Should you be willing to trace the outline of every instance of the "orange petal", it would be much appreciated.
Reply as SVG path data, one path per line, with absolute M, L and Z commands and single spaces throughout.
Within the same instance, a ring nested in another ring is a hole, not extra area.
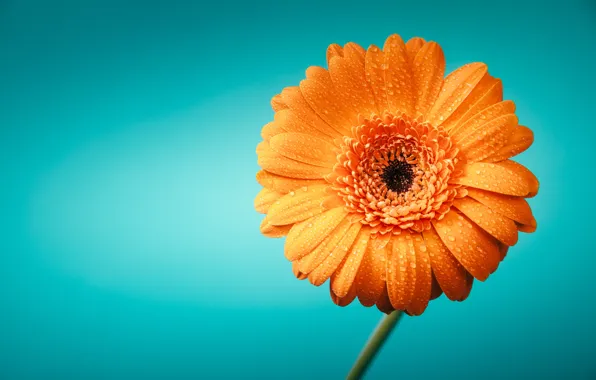
M 481 129 L 488 123 L 503 116 L 513 114 L 515 111 L 515 104 L 509 100 L 501 102 L 484 109 L 465 122 L 450 130 L 449 133 L 454 141 L 459 141 L 474 131 Z
M 261 131 L 261 136 L 265 141 L 269 141 L 271 137 L 281 133 L 284 133 L 285 131 L 284 129 L 279 126 L 281 125 L 274 123 L 276 122 L 270 122 L 263 126 L 263 127 Z
M 311 78 L 300 81 L 300 89 L 304 97 L 315 112 L 328 124 L 343 135 L 349 135 L 352 126 L 356 125 L 358 120 L 358 111 L 350 108 L 344 94 L 341 94 L 334 86 L 329 73 L 325 71 L 325 74 L 321 74 L 316 77 Z
M 334 153 L 336 147 L 327 141 L 311 135 L 300 133 L 284 133 L 273 136 L 270 140 L 269 143 L 272 150 L 288 158 L 312 165 L 330 168 L 337 162 L 336 153 Z
M 463 266 L 478 280 L 483 281 L 497 268 L 500 261 L 500 255 L 498 245 L 498 241 L 473 223 L 459 212 L 452 209 L 441 221 L 433 221 L 433 225 L 444 244 Z
M 376 303 L 377 308 L 381 311 L 386 314 L 389 314 L 395 310 L 391 303 L 388 293 L 388 289 L 384 285 L 381 293 Z
M 518 239 L 517 228 L 514 221 L 500 214 L 481 203 L 469 197 L 454 200 L 453 205 L 471 220 L 492 236 L 508 246 L 512 246 L 516 244 Z
M 318 66 L 311 66 L 306 69 L 306 79 L 311 79 L 317 81 L 322 81 L 322 83 L 324 83 L 328 82 L 330 78 L 328 70 L 322 67 Z M 316 113 L 316 109 L 313 108 L 315 111 Z M 333 88 L 332 85 L 331 88 Z
M 517 126 L 513 131 L 505 145 L 497 151 L 483 160 L 486 162 L 497 162 L 502 161 L 517 155 L 528 149 L 534 141 L 534 136 L 532 130 L 524 126 Z
M 354 281 L 363 258 L 367 249 L 370 237 L 370 228 L 365 225 L 360 231 L 358 236 L 348 255 L 344 259 L 337 270 L 333 275 L 331 279 L 331 284 L 333 292 L 340 297 L 344 297 L 348 292 Z
M 288 260 L 292 261 L 297 260 L 310 253 L 324 240 L 326 236 L 334 230 L 346 217 L 348 213 L 342 208 L 335 208 L 296 224 L 293 226 L 288 235 L 285 244 L 285 255 Z
M 265 188 L 264 188 L 256 195 L 254 202 L 254 206 L 257 212 L 262 213 L 267 213 L 272 204 L 282 197 L 284 194 Z
M 329 45 L 326 52 L 326 59 L 328 66 L 333 57 L 343 57 L 344 53 L 343 52 L 343 48 L 339 45 L 335 43 L 330 45 Z
M 275 112 L 288 108 L 287 104 L 284 103 L 282 98 L 281 94 L 276 94 L 271 100 L 271 104 L 272 108 Z
M 510 160 L 505 160 L 494 164 L 496 165 L 500 165 L 508 170 L 512 171 L 525 178 L 525 179 L 529 185 L 530 193 L 524 197 L 530 198 L 536 196 L 538 192 L 539 188 L 539 182 L 536 176 L 528 169 L 524 166 L 514 161 Z
M 467 188 L 468 196 L 478 201 L 504 216 L 522 224 L 532 224 L 534 219 L 531 209 L 528 203 L 524 198 L 515 196 L 510 196 L 472 188 Z
M 503 100 L 503 90 L 501 80 L 493 77 L 487 72 L 478 83 L 457 109 L 443 122 L 442 126 L 445 130 L 449 131 L 464 123 L 473 116 L 482 110 L 490 106 Z
M 326 236 L 320 244 L 309 253 L 300 259 L 299 260 L 299 268 L 302 273 L 310 274 L 313 270 L 321 264 L 339 243 L 347 233 L 349 231 L 351 224 L 348 218 L 344 218 L 336 228 Z
M 432 292 L 432 284 L 433 282 L 431 266 L 426 244 L 425 244 L 421 234 L 414 234 L 413 239 L 416 254 L 415 263 L 416 267 L 415 270 L 416 272 L 415 277 L 416 281 L 412 299 L 407 308 L 408 313 L 411 315 L 421 315 L 425 310 L 428 305 Z
M 414 37 L 412 38 L 406 42 L 406 49 L 408 58 L 410 62 L 412 62 L 421 48 L 424 46 L 426 42 L 423 38 L 418 37 Z
M 462 165 L 463 173 L 462 175 L 452 179 L 452 183 L 459 184 L 503 194 L 527 197 L 532 197 L 537 193 L 539 185 L 538 181 L 534 175 L 527 169 L 521 165 L 512 161 L 507 160 L 497 163 L 485 163 L 479 162 L 473 163 L 469 163 Z
M 263 235 L 272 238 L 277 238 L 285 236 L 288 234 L 292 226 L 293 225 L 275 226 L 269 223 L 267 217 L 265 217 L 262 222 L 260 226 L 260 230 Z
M 352 223 L 347 232 L 335 246 L 328 247 L 326 250 L 328 255 L 319 266 L 318 266 L 310 273 L 308 277 L 311 283 L 316 286 L 322 285 L 332 274 L 337 268 L 351 249 L 354 242 L 357 237 L 362 225 L 361 223 Z
M 344 307 L 348 305 L 355 299 L 356 295 L 356 287 L 354 286 L 351 287 L 348 292 L 344 297 L 340 297 L 333 293 L 333 291 L 330 284 L 330 293 L 332 300 L 335 304 L 339 306 Z
M 264 169 L 275 174 L 282 176 L 304 179 L 321 179 L 330 173 L 330 169 L 323 167 L 311 165 L 291 159 L 279 154 L 271 149 L 267 142 L 263 145 L 259 144 L 257 151 L 258 158 L 257 163 Z
M 284 109 L 274 114 L 274 126 L 278 128 L 274 132 L 281 130 L 282 132 L 293 132 L 311 135 L 327 141 L 332 142 L 336 132 L 330 130 L 330 127 L 324 128 L 304 121 L 300 119 L 295 111 L 291 109 Z
M 465 157 L 466 161 L 479 161 L 499 151 L 507 142 L 517 125 L 517 117 L 513 114 L 508 114 L 495 119 L 489 122 L 484 124 L 461 139 L 457 144 L 461 152 L 461 157 Z
M 414 115 L 415 96 L 413 89 L 413 84 L 412 71 L 408 61 L 405 43 L 398 34 L 393 34 L 387 38 L 383 48 L 385 60 L 385 74 L 385 82 L 389 111 L 397 113 L 405 113 L 408 115 Z
M 313 185 L 315 186 L 305 187 L 292 191 L 280 198 L 276 199 L 269 209 L 268 214 L 269 222 L 274 225 L 282 225 L 291 224 L 302 221 L 319 214 L 325 211 L 322 202 L 327 196 L 326 191 L 328 185 Z
M 441 240 L 434 228 L 432 228 L 423 232 L 424 241 L 427 247 L 433 272 L 442 290 L 449 299 L 455 301 L 462 301 L 467 298 L 472 288 L 473 278 L 451 253 Z
M 443 293 L 443 291 L 440 286 L 434 274 L 435 273 L 432 273 L 432 277 L 431 294 L 430 300 L 433 300 L 440 297 Z
M 385 263 L 387 252 L 391 249 L 389 243 L 391 236 L 389 234 L 382 236 L 378 236 L 374 239 L 370 239 L 367 250 L 361 263 L 358 273 L 354 282 L 360 302 L 366 306 L 372 306 L 378 299 L 385 285 Z
M 393 237 L 393 245 L 392 249 L 387 251 L 386 269 L 387 285 L 387 289 L 389 297 L 394 308 L 400 310 L 406 310 L 412 300 L 416 283 L 416 253 L 412 236 L 407 230 L 403 230 L 400 234 Z
M 486 73 L 487 69 L 486 65 L 482 63 L 471 63 L 461 67 L 450 74 L 445 79 L 441 91 L 434 105 L 428 113 L 427 118 L 433 126 L 440 126 L 462 103 L 475 87 Z
M 352 42 L 348 42 L 344 47 L 344 58 L 358 62 L 359 62 L 362 67 L 364 67 L 364 65 L 366 50 L 361 46 L 357 44 Z
M 414 109 L 414 118 L 420 115 L 425 116 L 434 103 L 442 87 L 445 68 L 445 58 L 441 48 L 436 42 L 429 42 L 423 46 L 413 60 L 412 67 L 414 90 L 417 97 Z
M 282 98 L 294 115 L 307 125 L 309 125 L 327 135 L 333 137 L 339 137 L 343 135 L 341 133 L 328 124 L 313 110 L 304 97 L 299 87 L 287 87 L 282 92 Z
M 516 224 L 519 230 L 520 231 L 526 233 L 532 233 L 536 231 L 537 227 L 537 223 L 535 219 L 533 219 L 529 224 L 525 224 L 517 223 Z
M 366 52 L 365 61 L 365 67 L 366 79 L 373 92 L 377 110 L 381 112 L 388 109 L 388 104 L 385 80 L 386 67 L 385 60 L 385 53 L 375 45 L 371 45 Z
M 342 93 L 349 102 L 348 105 L 359 113 L 367 117 L 374 113 L 378 113 L 375 103 L 373 92 L 366 80 L 365 74 L 364 63 L 360 61 L 361 57 L 354 52 L 343 57 L 333 57 L 329 63 L 329 72 L 334 85 L 338 92 Z M 353 125 L 357 124 L 355 120 Z
M 257 155 L 270 152 L 270 149 L 268 141 L 262 141 L 258 143 L 256 147 L 256 151 Z
M 333 195 L 329 195 L 323 200 L 322 205 L 325 209 L 331 209 L 333 208 L 345 206 L 345 202 L 343 198 L 336 194 L 331 194 Z M 329 188 L 328 191 L 329 193 Z
M 292 270 L 297 279 L 302 280 L 306 279 L 308 276 L 300 271 L 298 267 L 298 263 L 299 262 L 295 261 L 293 262 L 292 263 Z
M 321 179 L 317 180 L 300 179 L 281 176 L 263 170 L 257 171 L 256 178 L 257 182 L 263 186 L 271 190 L 286 194 L 293 190 L 307 186 L 313 186 L 319 184 L 326 184 L 327 182 Z

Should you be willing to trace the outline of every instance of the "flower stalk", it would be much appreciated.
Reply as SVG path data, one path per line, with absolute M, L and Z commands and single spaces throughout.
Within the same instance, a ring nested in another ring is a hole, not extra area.
M 404 312 L 397 310 L 384 316 L 375 329 L 360 354 L 347 377 L 348 380 L 352 380 L 361 379 L 364 374 L 383 345 L 402 316 Z

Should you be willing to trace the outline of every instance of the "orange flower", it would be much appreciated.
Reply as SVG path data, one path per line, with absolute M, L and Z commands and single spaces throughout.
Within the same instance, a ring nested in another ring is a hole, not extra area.
M 406 43 L 397 35 L 391 35 L 382 50 L 375 46 L 364 49 L 357 44 L 331 45 L 327 51 L 328 69 L 310 66 L 299 86 L 286 88 L 272 99 L 274 120 L 262 128 L 263 141 L 257 146 L 258 163 L 264 169 L 257 173 L 257 181 L 264 187 L 255 200 L 255 208 L 266 215 L 261 225 L 262 234 L 271 237 L 287 236 L 284 255 L 292 261 L 294 274 L 318 286 L 330 279 L 331 296 L 336 305 L 345 306 L 357 297 L 364 306 L 376 305 L 381 311 L 403 310 L 412 315 L 422 314 L 429 301 L 444 292 L 449 299 L 461 301 L 468 297 L 474 278 L 483 282 L 494 271 L 518 238 L 517 231 L 534 232 L 537 224 L 525 199 L 537 194 L 539 182 L 527 168 L 509 159 L 528 148 L 534 140 L 532 130 L 518 124 L 513 101 L 502 99 L 502 81 L 490 76 L 484 63 L 469 63 L 444 78 L 445 61 L 441 46 L 415 37 Z

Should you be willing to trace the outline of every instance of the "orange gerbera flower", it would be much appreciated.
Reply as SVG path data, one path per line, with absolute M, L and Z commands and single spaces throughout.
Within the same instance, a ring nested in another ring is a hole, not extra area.
M 357 297 L 364 306 L 376 305 L 384 313 L 401 310 L 417 316 L 426 309 L 429 301 L 444 292 L 449 299 L 461 301 L 468 297 L 474 279 L 485 281 L 518 239 L 518 231 L 533 232 L 537 224 L 525 199 L 538 192 L 539 182 L 527 168 L 509 159 L 528 148 L 534 140 L 532 130 L 518 124 L 513 101 L 502 99 L 502 81 L 490 76 L 484 63 L 469 63 L 444 78 L 445 61 L 441 46 L 415 37 L 406 43 L 397 35 L 391 35 L 382 49 L 372 46 L 365 50 L 357 44 L 331 45 L 327 51 L 328 69 L 310 66 L 299 86 L 286 88 L 272 99 L 275 120 L 262 128 L 263 141 L 257 146 L 258 163 L 264 169 L 257 173 L 257 180 L 264 187 L 255 200 L 256 210 L 267 214 L 261 225 L 262 233 L 270 237 L 286 236 L 285 255 L 292 262 L 295 275 L 318 286 L 330 279 L 331 296 L 336 305 L 345 306 Z

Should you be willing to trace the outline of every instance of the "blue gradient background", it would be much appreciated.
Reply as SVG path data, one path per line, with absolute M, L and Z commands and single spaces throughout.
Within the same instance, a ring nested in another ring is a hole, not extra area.
M 282 252 L 283 241 L 263 238 L 257 230 L 262 217 L 253 210 L 253 198 L 260 188 L 254 179 L 260 128 L 273 117 L 268 100 L 285 86 L 297 84 L 308 65 L 325 65 L 325 48 L 331 43 L 382 44 L 387 35 L 398 32 L 406 39 L 416 35 L 442 43 L 450 70 L 470 61 L 484 61 L 505 84 L 505 97 L 516 101 L 520 122 L 535 130 L 536 144 L 518 158 L 541 179 L 541 192 L 531 202 L 540 227 L 534 235 L 523 235 L 500 268 L 486 283 L 476 283 L 466 303 L 435 300 L 421 318 L 405 318 L 370 370 L 368 379 L 544 378 L 593 379 L 596 375 L 594 269 L 594 136 L 596 7 L 593 1 L 559 3 L 520 1 L 487 3 L 397 2 L 218 2 L 190 5 L 190 1 L 0 1 L 0 379 L 137 379 L 258 378 L 264 379 L 343 378 L 381 314 L 356 304 L 343 309 L 331 304 L 327 285 L 317 288 L 294 279 Z

